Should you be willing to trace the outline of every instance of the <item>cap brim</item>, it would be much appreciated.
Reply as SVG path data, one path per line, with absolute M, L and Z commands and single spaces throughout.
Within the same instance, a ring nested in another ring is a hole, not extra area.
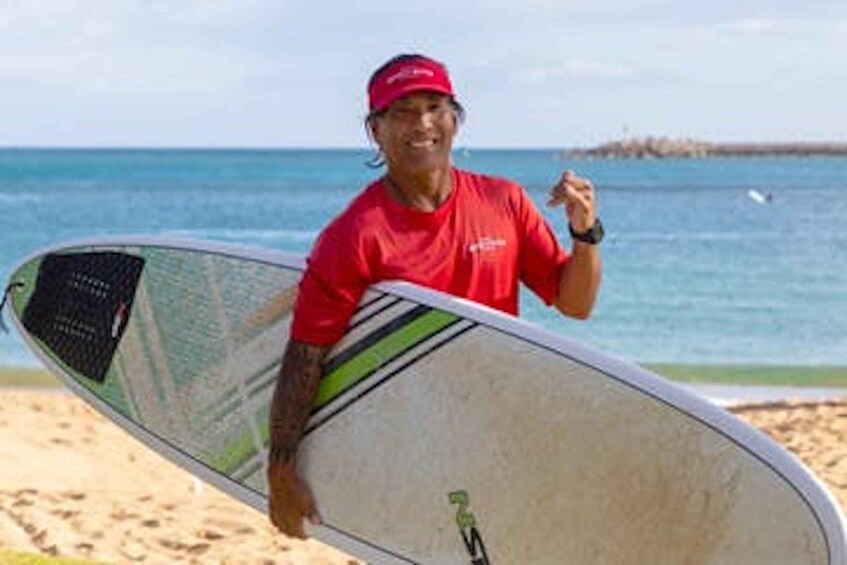
M 402 97 L 415 92 L 432 92 L 449 96 L 454 96 L 453 92 L 442 84 L 434 83 L 424 83 L 420 83 L 408 84 L 395 90 L 393 90 L 381 99 L 375 102 L 373 110 L 377 112 L 382 111 Z

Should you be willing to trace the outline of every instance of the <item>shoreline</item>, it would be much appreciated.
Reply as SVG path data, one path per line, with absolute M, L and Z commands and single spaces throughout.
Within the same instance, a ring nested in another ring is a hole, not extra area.
M 672 364 L 651 363 L 638 365 L 646 370 L 667 380 L 681 388 L 727 410 L 786 402 L 800 402 L 809 403 L 847 400 L 847 366 L 799 366 Z M 0 366 L 0 394 L 5 392 L 38 393 L 49 395 L 61 395 L 76 396 L 72 390 L 46 369 L 5 367 Z
M 847 388 L 847 365 L 786 365 L 719 363 L 675 363 L 645 362 L 636 364 L 675 383 L 684 384 L 746 385 L 830 388 Z M 0 365 L 0 390 L 9 388 L 44 389 L 60 387 L 62 383 L 45 368 L 27 366 L 23 367 Z

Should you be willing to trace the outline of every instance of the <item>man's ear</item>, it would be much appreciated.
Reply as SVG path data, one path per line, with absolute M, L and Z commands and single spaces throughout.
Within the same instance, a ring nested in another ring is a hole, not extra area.
M 379 123 L 377 117 L 370 117 L 367 122 L 367 126 L 368 134 L 372 141 L 378 145 L 378 131 Z

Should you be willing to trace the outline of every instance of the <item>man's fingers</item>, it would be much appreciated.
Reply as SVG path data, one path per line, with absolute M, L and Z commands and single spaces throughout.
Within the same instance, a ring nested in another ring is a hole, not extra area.
M 278 531 L 290 537 L 294 537 L 302 539 L 306 537 L 303 529 L 301 516 L 298 514 L 293 515 L 283 511 L 279 510 L 271 513 L 271 521 Z
M 550 207 L 554 207 L 564 204 L 567 206 L 567 211 L 569 218 L 577 209 L 582 213 L 589 213 L 593 207 L 594 199 L 594 187 L 590 180 L 579 177 L 570 170 L 566 170 L 561 177 L 558 183 L 551 189 L 549 198 L 547 204 Z
M 301 508 L 302 515 L 313 525 L 321 525 L 321 519 L 317 509 L 315 500 L 308 484 L 304 482 L 300 482 Z
M 572 171 L 566 170 L 557 184 L 551 189 L 547 205 L 552 208 L 564 204 L 567 218 L 572 228 L 578 231 L 584 231 L 590 227 L 596 219 L 595 208 L 595 194 L 593 184 L 589 180 L 576 176 Z
M 290 537 L 294 537 L 300 539 L 306 539 L 306 535 L 303 526 L 302 519 L 299 515 L 289 520 L 287 520 L 285 526 L 282 531 Z
M 550 192 L 550 196 L 548 200 L 547 205 L 551 207 L 555 207 L 559 205 L 568 201 L 568 197 L 567 192 L 568 190 L 567 185 L 556 185 Z
M 298 514 L 292 514 L 281 509 L 276 509 L 278 510 L 271 513 L 271 521 L 278 531 L 290 537 L 294 537 L 304 539 L 305 535 L 302 525 L 302 517 Z
M 272 520 L 278 531 L 290 537 L 301 539 L 306 539 L 307 537 L 304 530 L 303 523 L 303 517 L 298 513 L 295 514 L 285 513 L 286 514 L 278 519 Z
M 316 503 L 308 484 L 290 470 L 286 471 L 279 468 L 273 468 L 269 471 L 270 493 L 269 497 L 271 521 L 280 532 L 290 537 L 301 539 L 308 539 L 304 527 L 304 518 L 314 525 L 320 524 L 321 520 L 316 507 Z
M 575 175 L 572 170 L 566 170 L 560 179 L 558 185 L 569 185 L 578 190 L 592 190 L 593 186 L 590 180 Z
M 555 207 L 563 203 L 579 206 L 584 210 L 590 205 L 590 193 L 591 187 L 587 188 L 579 189 L 570 184 L 562 184 L 560 183 L 551 190 L 547 205 L 551 207 Z

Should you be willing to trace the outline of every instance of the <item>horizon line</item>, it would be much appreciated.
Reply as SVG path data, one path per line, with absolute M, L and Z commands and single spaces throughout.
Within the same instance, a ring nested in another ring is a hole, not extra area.
M 153 151 L 157 150 L 168 151 L 360 151 L 364 152 L 373 151 L 374 147 L 345 145 L 191 145 L 187 144 L 161 145 L 122 144 L 110 145 L 84 144 L 75 145 L 51 144 L 0 144 L 0 151 L 53 150 L 78 150 Z M 697 138 L 677 138 L 657 136 L 616 138 L 593 145 L 564 145 L 560 146 L 538 145 L 453 145 L 452 152 L 475 151 L 551 151 L 564 152 L 589 148 L 599 148 L 611 143 L 623 141 L 667 140 L 673 142 L 689 142 L 723 146 L 746 146 L 753 145 L 769 147 L 781 147 L 792 145 L 803 147 L 830 145 L 847 147 L 847 140 L 839 141 L 799 141 L 709 141 Z

